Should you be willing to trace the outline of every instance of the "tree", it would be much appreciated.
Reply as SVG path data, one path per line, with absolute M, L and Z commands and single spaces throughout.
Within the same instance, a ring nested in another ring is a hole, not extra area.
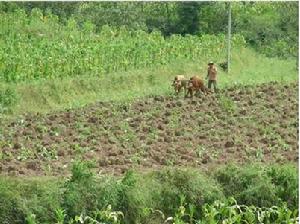
M 197 2 L 180 2 L 182 3 L 178 3 L 178 7 L 177 11 L 178 15 L 178 28 L 179 33 L 184 34 L 197 34 L 199 31 L 200 10 L 200 7 L 199 7 L 201 3 Z

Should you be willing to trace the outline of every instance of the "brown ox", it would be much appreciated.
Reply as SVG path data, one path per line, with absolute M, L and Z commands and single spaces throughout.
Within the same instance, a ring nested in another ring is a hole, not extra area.
M 184 95 L 186 95 L 186 91 L 188 82 L 189 81 L 185 79 L 184 75 L 179 75 L 175 76 L 172 86 L 173 86 L 176 94 L 177 95 L 178 95 L 183 87 L 184 90 Z
M 207 88 L 205 87 L 204 82 L 199 76 L 192 76 L 188 82 L 187 90 L 187 94 L 186 96 L 190 95 L 190 97 L 193 97 L 194 93 L 194 92 L 199 93 L 200 93 L 200 91 L 206 94 L 212 92 Z

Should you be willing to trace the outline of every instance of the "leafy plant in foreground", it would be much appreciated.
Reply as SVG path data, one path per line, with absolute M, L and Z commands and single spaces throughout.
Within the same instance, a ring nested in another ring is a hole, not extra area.
M 203 212 L 203 216 L 198 220 L 193 219 L 191 211 L 194 211 L 190 209 L 190 214 L 186 213 L 186 209 L 183 203 L 175 214 L 174 218 L 170 217 L 166 219 L 165 223 L 179 224 L 212 224 L 216 223 L 233 224 L 251 223 L 264 224 L 284 224 L 282 223 L 291 224 L 295 224 L 299 222 L 298 215 L 298 210 L 291 211 L 291 210 L 287 208 L 286 204 L 284 204 L 280 207 L 274 206 L 267 208 L 263 207 L 263 208 L 252 206 L 238 205 L 236 200 L 233 198 L 229 198 L 226 202 L 216 201 L 212 204 L 205 204 L 202 208 Z M 189 217 L 190 218 L 187 222 L 185 217 Z
M 80 216 L 75 216 L 75 218 L 70 220 L 69 223 L 70 224 L 76 223 L 89 224 L 120 224 L 122 219 L 124 216 L 122 212 L 118 211 L 112 211 L 112 209 L 110 205 L 105 209 L 93 212 L 93 215 L 91 216 L 81 214 Z

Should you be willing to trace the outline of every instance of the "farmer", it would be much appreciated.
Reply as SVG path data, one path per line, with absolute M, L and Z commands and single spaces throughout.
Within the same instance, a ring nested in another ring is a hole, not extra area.
M 208 89 L 211 90 L 211 86 L 213 83 L 214 88 L 214 92 L 217 93 L 218 89 L 217 91 L 217 69 L 213 62 L 211 60 L 208 64 L 208 68 L 207 77 L 206 77 L 208 80 Z

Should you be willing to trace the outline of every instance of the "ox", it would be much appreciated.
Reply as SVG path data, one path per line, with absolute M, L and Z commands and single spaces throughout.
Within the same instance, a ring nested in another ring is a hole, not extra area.
M 211 92 L 208 88 L 205 87 L 204 82 L 199 76 L 192 76 L 188 82 L 187 88 L 187 92 L 186 96 L 190 95 L 191 99 L 193 96 L 195 91 L 197 93 L 204 92 L 202 93 L 207 94 Z
M 184 91 L 184 95 L 186 95 L 187 86 L 188 82 L 189 81 L 185 79 L 184 75 L 179 75 L 175 76 L 174 80 L 172 84 L 172 85 L 174 88 L 176 95 L 178 95 L 183 87 Z

